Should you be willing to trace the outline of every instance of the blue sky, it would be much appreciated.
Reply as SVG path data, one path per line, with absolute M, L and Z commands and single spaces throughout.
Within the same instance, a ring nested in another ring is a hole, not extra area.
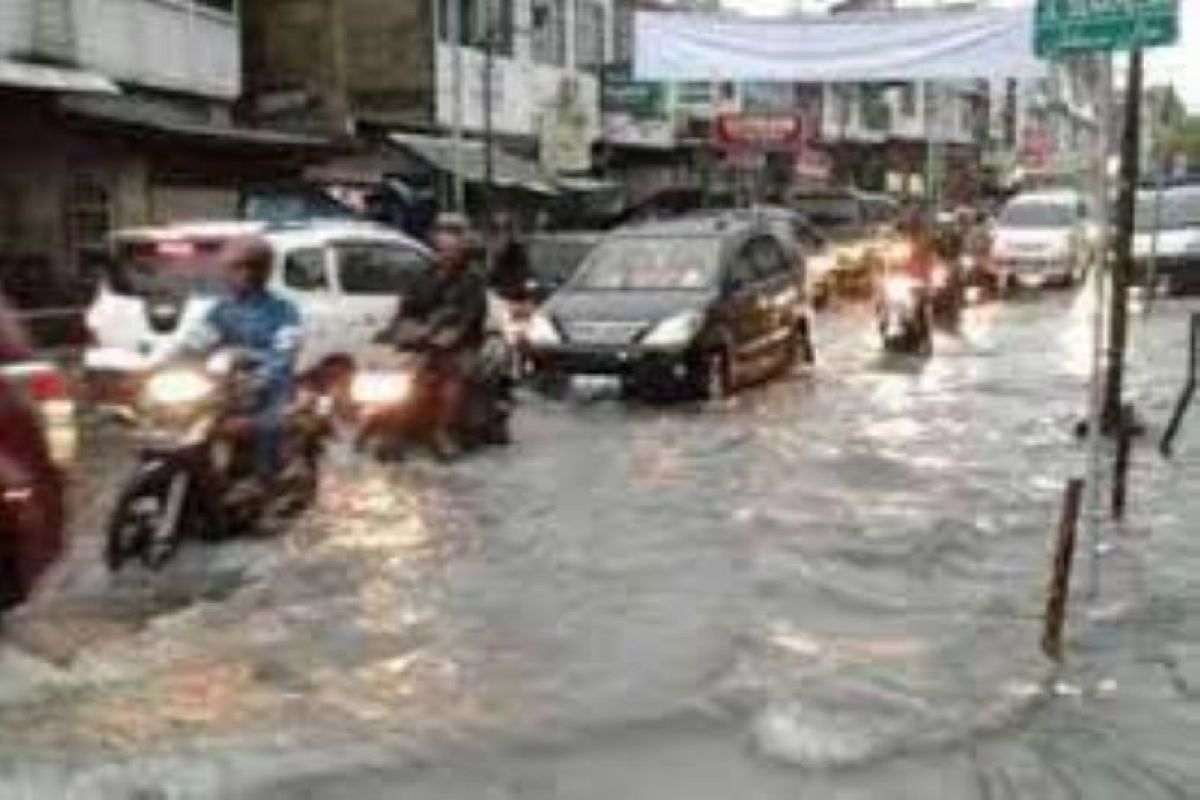
M 1151 51 L 1148 57 L 1149 82 L 1156 84 L 1171 82 L 1195 113 L 1200 113 L 1200 0 L 1179 0 L 1183 17 L 1182 37 L 1180 43 L 1173 47 Z M 777 14 L 800 8 L 815 11 L 822 10 L 831 4 L 832 0 L 722 0 L 726 6 L 752 13 Z M 998 4 L 1014 6 L 1029 5 L 1029 0 L 998 0 Z M 937 0 L 918 0 L 904 3 L 910 5 L 935 5 Z

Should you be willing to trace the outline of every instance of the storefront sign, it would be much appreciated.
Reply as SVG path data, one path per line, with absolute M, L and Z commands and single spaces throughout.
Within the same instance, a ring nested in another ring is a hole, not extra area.
M 715 119 L 713 125 L 714 146 L 722 150 L 747 150 L 759 152 L 798 152 L 804 147 L 805 129 L 802 117 L 793 115 L 745 114 L 722 114 Z

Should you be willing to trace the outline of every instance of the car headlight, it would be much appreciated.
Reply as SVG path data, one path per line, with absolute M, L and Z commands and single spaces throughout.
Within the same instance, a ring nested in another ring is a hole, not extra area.
M 669 318 L 657 324 L 645 338 L 643 344 L 650 347 L 666 347 L 671 348 L 685 346 L 694 338 L 702 326 L 703 318 L 699 312 L 689 311 Z
M 378 407 L 399 405 L 404 402 L 411 396 L 413 389 L 413 377 L 411 373 L 394 371 L 364 371 L 355 374 L 351 382 L 350 391 L 351 401 L 358 405 Z
M 181 406 L 201 402 L 214 390 L 213 381 L 201 373 L 190 370 L 177 369 L 156 373 L 147 382 L 144 390 L 146 401 L 161 406 Z
M 561 337 L 554 323 L 545 314 L 535 313 L 529 321 L 526 337 L 533 346 L 547 346 L 561 343 Z

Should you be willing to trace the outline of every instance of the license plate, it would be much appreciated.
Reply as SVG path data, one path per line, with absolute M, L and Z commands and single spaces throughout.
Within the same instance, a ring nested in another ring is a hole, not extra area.
M 619 389 L 620 381 L 618 377 L 613 375 L 574 375 L 571 380 L 572 389 L 586 393 L 599 393 Z

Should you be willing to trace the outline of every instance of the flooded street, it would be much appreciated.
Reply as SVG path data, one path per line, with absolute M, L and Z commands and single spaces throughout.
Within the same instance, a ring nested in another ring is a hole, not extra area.
M 515 446 L 444 467 L 425 460 L 386 468 L 333 451 L 320 506 L 280 539 L 192 547 L 160 575 L 105 575 L 98 554 L 103 518 L 128 457 L 117 431 L 97 433 L 89 456 L 105 484 L 79 487 L 75 552 L 48 592 L 13 624 L 25 637 L 64 655 L 55 667 L 10 647 L 0 659 L 0 798 L 239 798 L 249 800 L 392 798 L 933 798 L 993 800 L 1200 797 L 1200 620 L 1200 538 L 1200 408 L 1187 418 L 1174 463 L 1161 460 L 1153 445 L 1183 382 L 1189 304 L 1164 301 L 1149 321 L 1135 323 L 1131 392 L 1152 433 L 1135 451 L 1129 525 L 1107 530 L 1098 601 L 1084 604 L 1090 549 L 1080 543 L 1066 670 L 1055 672 L 1038 649 L 1050 542 L 1064 482 L 1084 469 L 1085 453 L 1071 433 L 1084 408 L 1090 352 L 1089 309 L 1082 296 L 1066 293 L 972 309 L 959 337 L 941 337 L 930 361 L 882 359 L 867 309 L 847 308 L 818 319 L 818 368 L 743 394 L 720 408 L 631 408 L 603 395 L 555 402 L 529 395 L 519 411 Z

